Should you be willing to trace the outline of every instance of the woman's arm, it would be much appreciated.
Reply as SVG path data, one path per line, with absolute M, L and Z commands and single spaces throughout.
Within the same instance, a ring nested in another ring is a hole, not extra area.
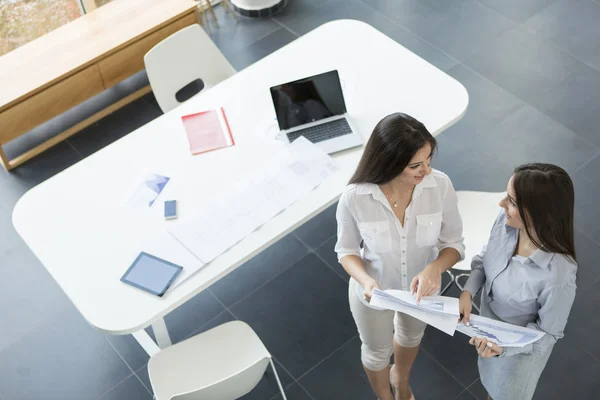
M 437 259 L 430 264 L 434 268 L 438 269 L 441 274 L 449 269 L 464 258 L 465 248 L 464 244 L 462 219 L 459 212 L 458 205 L 458 199 L 454 187 L 449 180 L 443 207 L 443 213 L 442 224 L 438 243 L 439 255 Z
M 372 287 L 379 287 L 375 281 L 365 272 L 360 253 L 360 246 L 362 239 L 357 223 L 352 214 L 349 204 L 350 203 L 349 194 L 345 192 L 340 199 L 336 213 L 337 225 L 337 234 L 338 238 L 335 246 L 335 250 L 338 256 L 338 260 L 349 275 L 357 281 L 365 290 L 365 295 L 370 298 Z
M 559 339 L 564 336 L 564 329 L 566 325 L 575 296 L 576 288 L 574 275 L 571 280 L 562 284 L 544 289 L 538 298 L 538 302 L 541 306 L 538 312 L 538 319 L 534 322 L 527 324 L 528 328 L 544 331 L 546 334 L 538 341 L 520 348 L 513 347 L 505 348 L 500 357 L 504 357 L 519 354 L 542 354 Z

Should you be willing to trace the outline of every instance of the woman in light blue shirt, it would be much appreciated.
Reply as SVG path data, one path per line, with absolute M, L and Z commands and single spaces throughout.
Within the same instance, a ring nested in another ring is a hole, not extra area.
M 546 332 L 539 341 L 521 348 L 503 348 L 482 338 L 473 338 L 470 342 L 479 353 L 478 364 L 481 380 L 491 400 L 527 400 L 532 398 L 539 378 L 552 351 L 555 342 L 561 338 L 575 297 L 577 265 L 575 259 L 573 216 L 574 212 L 574 189 L 569 175 L 561 168 L 550 164 L 534 163 L 518 167 L 508 183 L 507 196 L 499 204 L 505 210 L 500 213 L 492 229 L 488 243 L 479 255 L 473 258 L 471 275 L 460 297 L 460 307 L 464 323 L 468 324 L 472 305 L 472 297 L 482 288 L 481 315 L 486 317 Z

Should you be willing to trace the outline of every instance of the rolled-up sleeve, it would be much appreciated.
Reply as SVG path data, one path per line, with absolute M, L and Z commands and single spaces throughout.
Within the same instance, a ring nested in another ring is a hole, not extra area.
M 341 195 L 336 212 L 337 228 L 337 241 L 335 247 L 339 262 L 344 256 L 351 255 L 355 255 L 360 256 L 360 246 L 362 239 L 355 219 L 351 212 L 350 203 L 352 197 L 346 192 Z
M 454 248 L 460 254 L 460 260 L 464 260 L 465 250 L 463 235 L 463 226 L 461 217 L 458 208 L 458 198 L 451 182 L 448 180 L 448 186 L 444 200 L 442 224 L 437 246 L 440 251 L 446 248 Z
M 542 354 L 546 352 L 551 345 L 564 336 L 564 331 L 572 305 L 574 301 L 576 290 L 574 275 L 571 280 L 564 284 L 556 286 L 551 286 L 543 290 L 538 298 L 538 302 L 541 306 L 538 312 L 538 319 L 534 322 L 527 324 L 528 328 L 539 330 L 546 333 L 541 339 L 534 343 L 520 348 L 516 347 L 505 348 L 501 356 L 502 357 L 510 356 L 518 354 Z

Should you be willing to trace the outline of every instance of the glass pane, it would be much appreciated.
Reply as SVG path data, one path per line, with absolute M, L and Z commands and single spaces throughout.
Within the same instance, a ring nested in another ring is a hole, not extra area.
M 69 22 L 81 16 L 79 5 L 77 0 L 0 0 L 0 55 L 5 54 L 12 50 Z

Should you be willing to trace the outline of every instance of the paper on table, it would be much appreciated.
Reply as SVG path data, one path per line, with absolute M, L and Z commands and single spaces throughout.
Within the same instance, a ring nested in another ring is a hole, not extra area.
M 336 167 L 331 157 L 304 137 L 300 137 L 287 147 L 283 149 L 264 167 L 255 173 L 248 181 L 238 183 L 230 190 L 228 195 L 222 197 L 207 206 L 192 218 L 169 226 L 170 233 L 201 261 L 208 263 L 282 211 L 321 183 L 335 171 Z
M 452 336 L 456 329 L 457 321 L 459 316 L 458 299 L 444 296 L 427 296 L 422 298 L 418 306 L 415 300 L 408 291 L 390 290 L 385 291 L 374 289 L 370 303 L 374 306 L 401 312 L 412 316 Z
M 152 206 L 171 178 L 150 171 L 144 170 L 136 180 L 132 186 L 124 201 L 124 204 L 132 208 L 145 209 L 152 207 Z
M 523 347 L 540 339 L 545 335 L 545 332 L 515 325 L 510 324 L 477 315 L 471 314 L 470 319 L 470 326 L 467 326 L 462 323 L 458 323 L 456 329 L 469 337 L 484 337 L 489 341 L 493 342 L 502 347 Z

